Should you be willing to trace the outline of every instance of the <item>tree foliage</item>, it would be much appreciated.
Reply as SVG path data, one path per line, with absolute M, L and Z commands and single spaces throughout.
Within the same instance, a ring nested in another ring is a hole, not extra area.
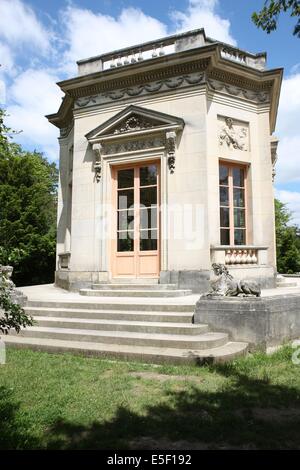
M 280 13 L 289 11 L 291 17 L 297 17 L 298 19 L 294 28 L 293 35 L 300 37 L 300 0 L 266 0 L 264 3 L 264 7 L 258 12 L 254 12 L 252 15 L 252 19 L 257 27 L 261 28 L 269 34 L 276 29 Z
M 14 268 L 14 280 L 17 285 L 27 285 L 39 283 L 52 282 L 55 268 L 56 209 L 56 200 L 58 171 L 55 164 L 47 161 L 41 153 L 24 151 L 21 147 L 10 140 L 11 130 L 6 127 L 4 123 L 5 114 L 0 108 L 0 264 L 12 264 Z
M 278 200 L 275 199 L 275 210 L 276 232 L 277 265 L 278 272 L 283 273 L 291 273 L 289 274 L 300 272 L 300 232 L 298 226 L 289 225 L 291 218 L 291 214 L 284 204 Z

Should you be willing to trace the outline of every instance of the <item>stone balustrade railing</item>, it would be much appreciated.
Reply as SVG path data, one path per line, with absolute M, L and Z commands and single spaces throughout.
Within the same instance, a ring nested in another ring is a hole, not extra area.
M 259 69 L 264 69 L 266 65 L 266 55 L 264 53 L 255 55 L 242 51 L 239 49 L 225 45 L 221 47 L 221 54 L 222 58 L 232 61 L 240 63 L 240 64 Z
M 69 269 L 70 260 L 71 254 L 70 252 L 66 252 L 58 254 L 58 269 L 61 270 L 65 270 Z
M 242 265 L 246 266 L 257 265 L 263 265 L 267 264 L 267 247 L 263 246 L 211 246 L 211 254 L 212 262 L 215 262 L 233 266 L 236 265 Z
M 128 47 L 95 57 L 88 59 L 78 61 L 79 71 L 79 75 L 92 72 L 116 68 L 133 64 L 139 63 L 146 59 L 152 59 L 176 52 L 180 52 L 186 50 L 194 48 L 207 46 L 212 44 L 216 44 L 216 41 L 205 37 L 204 31 L 201 29 L 166 37 L 161 39 L 140 44 L 133 47 Z M 262 69 L 265 67 L 266 58 L 264 54 L 258 54 L 256 55 L 248 53 L 229 45 L 219 43 L 220 53 L 222 58 L 255 68 Z
M 231 250 L 226 250 L 225 259 L 225 264 L 257 264 L 258 260 L 257 254 L 257 250 L 253 249 L 245 249 L 241 250 L 229 249 Z

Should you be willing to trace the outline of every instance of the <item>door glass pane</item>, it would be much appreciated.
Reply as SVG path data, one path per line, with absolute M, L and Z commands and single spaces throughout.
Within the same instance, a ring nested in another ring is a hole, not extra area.
M 220 226 L 223 227 L 229 227 L 229 208 L 220 208 Z
M 144 207 L 148 207 L 152 205 L 156 205 L 157 203 L 157 187 L 148 187 L 150 188 L 140 189 L 140 204 L 146 206 Z
M 133 230 L 134 228 L 134 211 L 132 210 L 126 211 L 128 210 L 121 210 L 123 211 L 118 211 L 118 230 Z
M 244 169 L 233 167 L 232 171 L 233 181 L 233 186 L 245 187 L 244 186 Z
M 150 229 L 157 228 L 157 209 L 154 205 L 153 207 L 146 209 L 148 208 L 141 208 L 140 213 L 140 228 L 143 229 Z
M 220 239 L 221 245 L 230 245 L 230 233 L 229 229 L 221 229 L 220 234 Z
M 229 188 L 225 187 L 220 187 L 220 204 L 223 206 L 229 206 Z
M 228 174 L 229 172 L 228 167 L 224 166 L 225 165 L 220 165 L 219 170 L 219 179 L 220 185 L 228 185 Z
M 234 209 L 234 224 L 235 228 L 238 228 L 245 227 L 245 210 L 243 209 Z
M 130 189 L 126 190 L 122 190 L 118 191 L 118 209 L 126 209 L 132 207 L 134 202 L 134 189 Z
M 117 248 L 118 252 L 130 252 L 134 251 L 134 232 L 132 231 L 126 231 L 122 232 L 118 232 Z
M 118 173 L 118 188 L 129 188 L 134 186 L 134 169 L 125 169 L 123 170 L 119 170 Z
M 240 189 L 234 188 L 233 190 L 233 194 L 234 206 L 237 207 L 244 207 L 245 205 L 244 189 Z
M 158 231 L 156 230 L 144 230 L 140 231 L 140 251 L 144 251 L 157 250 L 157 243 Z
M 244 245 L 246 242 L 245 238 L 246 233 L 244 229 L 235 229 L 234 232 L 234 244 L 237 245 Z
M 140 168 L 140 186 L 155 185 L 157 184 L 157 166 L 155 165 L 151 165 L 144 167 Z

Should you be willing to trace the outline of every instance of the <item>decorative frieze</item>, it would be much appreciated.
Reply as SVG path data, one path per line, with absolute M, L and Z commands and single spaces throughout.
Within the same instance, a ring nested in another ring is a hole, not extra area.
M 145 139 L 131 140 L 122 142 L 104 143 L 102 146 L 102 155 L 109 155 L 113 154 L 130 152 L 148 149 L 161 147 L 165 147 L 165 139 L 161 136 L 162 137 L 157 136 L 152 138 Z
M 220 147 L 236 150 L 247 151 L 249 150 L 249 133 L 248 124 L 236 121 L 229 117 L 224 117 L 218 116 L 219 124 L 219 132 L 218 139 Z
M 85 97 L 81 97 L 76 100 L 74 105 L 75 109 L 82 108 L 113 101 L 117 101 L 123 99 L 143 95 L 156 93 L 160 91 L 166 91 L 186 87 L 198 85 L 204 82 L 204 73 L 194 73 L 192 74 L 184 75 L 143 84 L 112 91 L 89 96 Z
M 221 81 L 210 79 L 207 82 L 209 87 L 212 91 L 216 91 L 239 98 L 242 98 L 253 102 L 257 104 L 266 103 L 270 101 L 270 94 L 266 91 L 254 91 L 243 88 L 229 84 Z
M 63 138 L 67 137 L 72 129 L 74 124 L 73 119 L 68 126 L 61 128 L 60 129 L 60 137 Z

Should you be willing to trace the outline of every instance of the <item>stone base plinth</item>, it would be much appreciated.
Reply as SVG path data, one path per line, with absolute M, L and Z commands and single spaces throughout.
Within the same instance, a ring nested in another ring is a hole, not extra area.
M 60 270 L 55 271 L 55 285 L 62 288 L 67 290 L 76 292 L 83 288 L 90 288 L 93 284 L 101 282 L 109 282 L 109 276 L 108 272 L 90 271 L 80 271 Z
M 219 331 L 228 333 L 231 339 L 235 341 L 249 342 L 250 350 L 266 350 L 267 347 L 278 345 L 290 340 L 300 338 L 300 294 L 287 294 L 258 298 L 247 297 L 219 298 L 200 298 L 195 307 L 194 323 L 208 324 L 213 329 Z

